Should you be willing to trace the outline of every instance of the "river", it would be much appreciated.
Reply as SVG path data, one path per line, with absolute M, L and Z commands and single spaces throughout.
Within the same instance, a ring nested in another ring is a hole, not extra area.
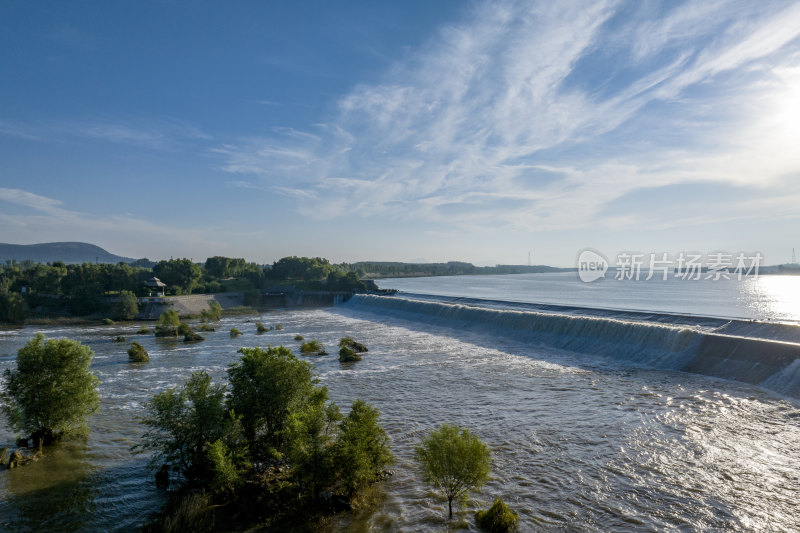
M 0 370 L 12 366 L 17 349 L 39 331 L 50 337 L 69 337 L 89 344 L 95 352 L 92 368 L 100 377 L 101 411 L 90 419 L 91 432 L 86 442 L 65 443 L 50 449 L 42 460 L 22 468 L 0 472 L 0 530 L 132 531 L 164 502 L 146 468 L 147 457 L 130 452 L 145 430 L 138 422 L 144 401 L 156 392 L 181 383 L 194 370 L 207 369 L 216 380 L 224 380 L 226 367 L 236 359 L 238 347 L 283 344 L 297 349 L 296 333 L 333 348 L 340 337 L 349 335 L 370 347 L 361 363 L 340 365 L 332 348 L 328 356 L 310 358 L 321 381 L 344 410 L 356 396 L 377 406 L 397 460 L 394 476 L 382 484 L 377 508 L 354 515 L 340 515 L 328 525 L 329 531 L 478 531 L 471 516 L 475 506 L 459 512 L 451 524 L 446 519 L 446 503 L 421 482 L 413 464 L 413 448 L 424 434 L 445 421 L 468 427 L 492 448 L 492 479 L 476 496 L 477 504 L 487 505 L 498 495 L 520 514 L 521 531 L 657 531 L 666 530 L 795 531 L 800 529 L 799 477 L 796 458 L 800 456 L 800 405 L 796 399 L 761 386 L 665 368 L 602 350 L 589 354 L 585 345 L 553 343 L 454 316 L 433 318 L 417 312 L 396 312 L 358 297 L 345 305 L 327 309 L 278 311 L 255 317 L 226 318 L 202 343 L 191 344 L 133 335 L 138 325 L 82 327 L 33 327 L 0 329 Z M 144 345 L 152 359 L 137 366 L 127 362 L 127 344 L 112 343 L 112 336 L 122 333 Z M 256 335 L 254 321 L 283 325 L 283 330 Z M 14 436 L 0 423 L 0 443 Z M 227 332 L 234 326 L 245 334 L 232 340 Z

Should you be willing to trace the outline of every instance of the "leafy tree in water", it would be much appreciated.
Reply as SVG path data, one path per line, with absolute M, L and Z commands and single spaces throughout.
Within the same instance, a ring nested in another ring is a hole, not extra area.
M 467 495 L 470 490 L 481 488 L 488 480 L 490 469 L 490 449 L 468 430 L 455 425 L 443 424 L 422 440 L 421 444 L 415 448 L 415 455 L 423 480 L 443 492 L 448 501 L 449 517 L 452 518 L 452 501 Z
M 308 492 L 313 499 L 317 498 L 322 490 L 332 484 L 335 476 L 335 464 L 336 424 L 342 417 L 335 403 L 327 403 L 327 387 L 317 387 L 305 405 L 296 409 L 287 419 L 286 430 L 288 449 L 288 456 L 293 466 L 294 476 Z
M 212 300 L 209 304 L 209 309 L 201 311 L 201 317 L 202 321 L 220 321 L 222 314 L 222 308 L 218 301 Z
M 225 407 L 225 386 L 211 383 L 211 378 L 204 370 L 193 373 L 181 388 L 170 388 L 153 396 L 146 406 L 147 414 L 142 421 L 149 429 L 143 436 L 143 444 L 138 448 L 158 450 L 157 454 L 151 462 L 152 467 L 162 463 L 183 474 L 186 479 L 194 481 L 213 481 L 218 466 L 223 470 L 227 465 L 216 465 L 214 459 L 231 457 L 231 452 L 240 461 L 246 456 L 246 447 L 242 437 L 240 420 Z M 210 449 L 211 444 L 221 442 Z
M 3 373 L 6 383 L 6 389 L 0 396 L 3 402 L 3 410 L 12 428 L 21 433 L 30 435 L 40 447 L 62 437 L 85 435 L 88 431 L 86 416 L 95 412 L 99 409 L 98 379 L 89 369 L 93 353 L 89 347 L 70 339 L 52 339 L 45 341 L 43 334 L 38 334 L 18 351 L 15 370 L 7 369 Z
M 336 461 L 340 468 L 340 478 L 348 493 L 352 495 L 362 487 L 375 480 L 380 473 L 393 462 L 394 458 L 390 450 L 386 433 L 379 423 L 379 411 L 364 401 L 357 399 L 352 404 L 350 413 L 342 420 L 337 444 Z
M 231 388 L 229 407 L 242 415 L 242 421 L 246 437 L 252 443 L 259 441 L 269 446 L 280 447 L 287 418 L 291 410 L 306 403 L 311 395 L 315 382 L 312 376 L 311 365 L 298 359 L 288 348 L 280 347 L 269 347 L 265 350 L 260 348 L 243 348 L 239 350 L 243 357 L 227 369 Z
M 155 326 L 155 333 L 156 337 L 174 336 L 178 335 L 178 329 L 181 323 L 177 312 L 171 308 L 161 314 Z
M 287 349 L 281 346 L 276 348 L 242 348 L 240 360 L 229 367 L 230 393 L 226 402 L 226 388 L 222 385 L 214 385 L 206 372 L 195 372 L 182 388 L 171 388 L 153 397 L 146 407 L 148 414 L 143 421 L 149 428 L 138 448 L 158 450 L 150 466 L 157 467 L 162 464 L 181 473 L 188 480 L 220 497 L 233 496 L 246 479 L 253 481 L 265 473 L 260 468 L 275 464 L 262 459 L 280 454 L 289 459 L 292 479 L 303 490 L 298 494 L 294 488 L 291 499 L 317 499 L 323 490 L 331 490 L 352 497 L 358 489 L 379 478 L 378 474 L 392 459 L 386 435 L 378 422 L 379 412 L 364 402 L 355 401 L 349 414 L 343 419 L 335 403 L 329 402 L 327 388 L 317 386 L 309 365 L 298 359 Z M 252 459 L 260 462 L 258 476 L 254 476 Z
M 286 428 L 288 456 L 293 466 L 294 475 L 312 498 L 317 498 L 322 491 L 336 485 L 343 489 L 346 496 L 351 497 L 368 484 L 378 479 L 380 474 L 393 460 L 385 431 L 379 424 L 379 411 L 361 400 L 354 401 L 350 413 L 343 418 L 336 403 L 327 403 L 327 388 L 317 387 L 305 405 L 289 415 Z

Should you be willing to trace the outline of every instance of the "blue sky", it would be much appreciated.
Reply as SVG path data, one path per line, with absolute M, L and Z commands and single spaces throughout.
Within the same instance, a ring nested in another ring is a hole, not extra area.
M 793 1 L 583 2 L 93 2 L 3 2 L 0 14 L 0 242 L 87 241 L 121 255 L 149 258 L 235 256 L 266 263 L 286 255 L 319 255 L 335 260 L 463 260 L 483 264 L 524 264 L 531 250 L 534 262 L 571 267 L 578 251 L 587 246 L 606 252 L 761 251 L 769 265 L 789 261 L 792 247 L 800 248 L 800 3 Z

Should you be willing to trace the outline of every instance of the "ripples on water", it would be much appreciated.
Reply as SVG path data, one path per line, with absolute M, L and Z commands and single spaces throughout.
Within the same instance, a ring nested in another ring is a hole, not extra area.
M 93 367 L 101 376 L 102 412 L 92 419 L 88 442 L 54 447 L 42 461 L 18 470 L 0 472 L 0 530 L 131 530 L 162 504 L 162 497 L 145 471 L 146 458 L 130 454 L 144 429 L 135 422 L 147 397 L 169 386 L 179 384 L 194 370 L 205 369 L 219 380 L 240 346 L 279 344 L 296 347 L 295 334 L 316 338 L 331 348 L 346 334 L 366 343 L 371 350 L 362 361 L 350 366 L 339 365 L 336 355 L 311 359 L 333 398 L 345 409 L 356 396 L 379 407 L 396 456 L 395 476 L 383 485 L 381 502 L 374 512 L 338 517 L 330 524 L 330 531 L 442 531 L 453 529 L 476 531 L 471 511 L 462 513 L 448 526 L 445 503 L 418 481 L 412 460 L 413 449 L 423 434 L 444 421 L 469 427 L 493 448 L 493 478 L 476 498 L 487 505 L 498 495 L 520 513 L 522 531 L 551 530 L 589 531 L 700 530 L 797 531 L 800 527 L 798 459 L 800 455 L 800 413 L 797 403 L 748 385 L 674 372 L 624 368 L 618 362 L 566 353 L 475 333 L 422 326 L 349 309 L 275 312 L 258 318 L 267 324 L 282 323 L 285 329 L 255 336 L 254 319 L 225 319 L 215 333 L 206 333 L 207 341 L 192 345 L 130 334 L 150 352 L 150 364 L 129 365 L 125 344 L 112 344 L 111 338 L 121 327 L 67 328 L 33 328 L 0 331 L 0 369 L 11 366 L 17 349 L 39 330 L 49 337 L 68 336 L 90 344 L 96 353 Z M 241 338 L 229 339 L 231 326 L 246 332 Z M 12 438 L 7 428 L 0 426 L 0 442 Z

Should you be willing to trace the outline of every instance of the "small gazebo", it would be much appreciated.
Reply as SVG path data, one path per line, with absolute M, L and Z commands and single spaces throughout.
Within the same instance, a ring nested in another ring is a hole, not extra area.
M 158 296 L 163 297 L 165 294 L 165 289 L 166 285 L 161 280 L 156 277 L 152 277 L 146 281 L 146 286 L 148 287 L 150 296 Z

